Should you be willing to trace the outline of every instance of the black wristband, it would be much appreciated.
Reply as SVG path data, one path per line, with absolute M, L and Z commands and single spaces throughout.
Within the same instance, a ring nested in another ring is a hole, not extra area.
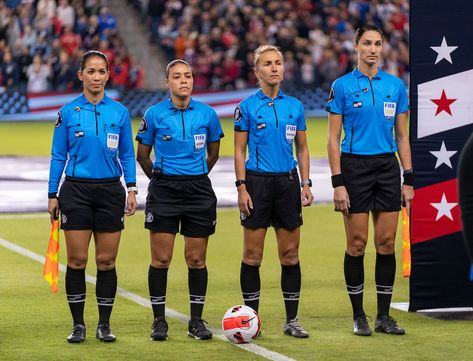
M 340 186 L 344 186 L 345 185 L 343 175 L 341 174 L 336 174 L 338 175 L 333 175 L 331 178 L 332 183 L 332 187 L 335 188 Z
M 236 181 L 235 182 L 235 186 L 238 188 L 240 185 L 245 184 L 246 184 L 246 180 L 242 180 L 240 179 Z
M 411 169 L 403 172 L 403 185 L 414 186 L 414 181 L 415 175 L 413 170 Z
M 48 199 L 57 199 L 57 193 L 48 193 Z

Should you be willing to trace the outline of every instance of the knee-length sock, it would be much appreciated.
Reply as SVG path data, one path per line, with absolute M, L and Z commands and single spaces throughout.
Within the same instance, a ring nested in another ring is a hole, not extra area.
M 84 318 L 83 318 L 86 293 L 85 273 L 85 269 L 74 269 L 68 266 L 66 270 L 65 282 L 65 286 L 67 298 L 71 314 L 72 315 L 74 324 L 84 324 Z
M 148 282 L 150 298 L 151 303 L 153 312 L 154 319 L 161 317 L 165 317 L 166 289 L 167 287 L 167 280 L 168 268 L 156 268 L 150 265 L 148 275 Z
M 344 265 L 344 271 L 346 286 L 352 306 L 354 319 L 358 318 L 359 316 L 364 315 L 363 304 L 364 278 L 364 254 L 360 256 L 352 256 L 346 253 L 345 252 Z
M 259 266 L 252 266 L 243 262 L 241 263 L 240 278 L 240 282 L 243 299 L 245 304 L 253 309 L 258 312 L 260 293 L 260 279 Z
M 293 320 L 297 317 L 300 294 L 301 284 L 301 271 L 299 262 L 295 265 L 281 265 L 282 269 L 281 274 L 281 288 L 285 304 L 286 313 L 286 317 L 287 321 Z
M 113 269 L 107 270 L 97 270 L 96 295 L 99 313 L 99 323 L 109 323 L 110 317 L 113 307 L 115 297 L 117 289 L 117 275 L 115 267 Z

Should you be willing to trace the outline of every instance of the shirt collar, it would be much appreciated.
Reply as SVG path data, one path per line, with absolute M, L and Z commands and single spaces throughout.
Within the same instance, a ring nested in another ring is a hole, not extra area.
M 81 93 L 80 100 L 80 105 L 83 106 L 83 105 L 88 103 L 92 105 L 93 105 L 92 103 L 88 101 L 84 94 L 85 93 Z M 104 92 L 104 95 L 102 99 L 100 100 L 98 104 L 107 104 L 110 100 L 110 99 Z
M 361 72 L 357 66 L 353 71 L 353 73 L 357 78 L 366 77 L 366 75 Z M 378 79 L 378 80 L 382 78 L 384 72 L 383 71 L 380 67 L 378 67 L 378 71 L 374 77 L 372 78 L 374 79 Z
M 263 93 L 261 89 L 258 89 L 256 96 L 261 99 L 267 99 L 272 100 L 271 98 Z M 283 92 L 282 90 L 279 90 L 278 94 L 275 99 L 278 98 L 284 98 L 286 96 Z
M 177 111 L 182 109 L 176 107 L 172 102 L 171 97 L 169 97 L 168 100 L 169 110 L 173 110 Z M 195 103 L 193 99 L 191 98 L 189 103 L 188 106 L 183 110 L 193 110 L 195 107 Z

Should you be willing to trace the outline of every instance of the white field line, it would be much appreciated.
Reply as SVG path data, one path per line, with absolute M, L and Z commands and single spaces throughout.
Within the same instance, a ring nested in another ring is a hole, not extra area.
M 41 212 L 43 213 L 38 213 L 18 214 L 0 214 L 0 220 L 5 219 L 34 219 L 49 218 L 49 214 L 47 213 Z
M 258 355 L 273 361 L 297 361 L 293 359 L 255 344 L 242 344 L 244 345 L 231 344 L 233 345 L 247 351 Z M 9 250 L 17 253 L 23 256 L 25 256 L 38 262 L 44 264 L 45 257 L 4 239 L 0 238 L 0 245 Z M 123 297 L 144 307 L 151 308 L 151 305 L 149 300 L 145 298 L 119 287 L 116 292 Z M 188 323 L 188 316 L 166 307 L 166 315 L 185 323 Z M 228 342 L 226 338 L 220 330 L 221 329 L 210 328 L 215 338 Z M 96 277 L 86 275 L 86 281 L 92 284 L 96 285 Z M 62 264 L 59 264 L 59 271 L 65 273 L 66 271 L 66 266 Z

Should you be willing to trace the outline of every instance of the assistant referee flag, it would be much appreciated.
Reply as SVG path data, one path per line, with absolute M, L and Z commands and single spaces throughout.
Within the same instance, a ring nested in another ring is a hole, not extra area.
M 58 264 L 59 242 L 59 220 L 53 220 L 49 240 L 47 252 L 44 265 L 43 276 L 46 280 L 51 286 L 51 291 L 55 294 L 58 290 Z

